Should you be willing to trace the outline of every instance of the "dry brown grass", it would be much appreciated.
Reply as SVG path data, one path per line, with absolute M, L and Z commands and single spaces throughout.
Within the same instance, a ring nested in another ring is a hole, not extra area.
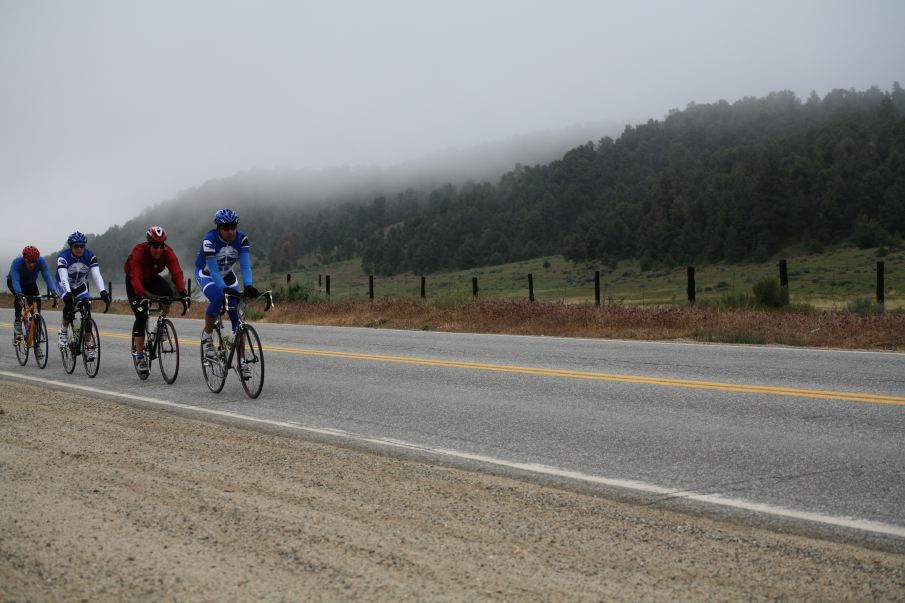
M 838 311 L 799 312 L 702 308 L 597 306 L 572 304 L 531 302 L 519 300 L 483 300 L 446 304 L 407 299 L 386 298 L 372 301 L 341 301 L 312 304 L 282 303 L 259 321 L 266 322 L 444 331 L 601 338 L 657 340 L 691 340 L 736 343 L 752 343 L 883 350 L 905 350 L 905 313 L 895 313 L 867 316 Z

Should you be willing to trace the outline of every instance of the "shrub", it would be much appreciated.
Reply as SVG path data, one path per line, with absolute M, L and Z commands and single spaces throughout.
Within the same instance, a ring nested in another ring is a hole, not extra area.
M 847 305 L 847 311 L 854 314 L 867 315 L 875 315 L 882 314 L 884 310 L 883 304 L 878 303 L 872 298 L 868 296 L 863 296 L 851 300 Z
M 788 289 L 781 287 L 777 281 L 772 279 L 764 279 L 754 284 L 752 289 L 755 301 L 758 306 L 770 308 L 780 308 L 788 305 L 789 301 Z

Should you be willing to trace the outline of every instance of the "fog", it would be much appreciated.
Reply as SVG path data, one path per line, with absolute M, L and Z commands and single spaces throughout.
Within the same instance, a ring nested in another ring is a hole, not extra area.
M 274 1 L 0 0 L 0 197 L 5 235 L 0 241 L 0 262 L 4 267 L 25 244 L 37 244 L 45 255 L 61 247 L 70 231 L 101 232 L 186 189 L 248 169 L 306 169 L 361 165 L 381 168 L 539 132 L 561 132 L 582 124 L 645 122 L 693 102 L 732 101 L 788 88 L 804 98 L 813 90 L 822 96 L 834 88 L 890 88 L 894 81 L 905 82 L 905 2 L 816 0 L 742 2 L 685 0 L 635 2 L 510 0 L 441 2 L 409 1 Z M 119 270 L 118 257 L 106 269 Z

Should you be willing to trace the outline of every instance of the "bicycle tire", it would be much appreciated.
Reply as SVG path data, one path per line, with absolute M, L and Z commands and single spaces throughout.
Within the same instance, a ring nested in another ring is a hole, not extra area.
M 22 317 L 21 323 L 23 331 L 22 337 L 18 337 L 18 339 L 14 333 L 13 345 L 15 349 L 17 360 L 21 366 L 25 366 L 28 360 L 29 354 L 28 338 L 29 334 L 26 325 L 27 321 L 24 315 Z
M 101 356 L 101 347 L 98 328 L 95 322 L 90 318 L 86 318 L 82 323 L 81 351 L 84 367 L 89 377 L 93 378 L 98 374 Z M 91 350 L 94 352 L 93 357 L 89 359 Z
M 33 342 L 34 355 L 35 361 L 40 369 L 46 368 L 49 350 L 47 327 L 44 318 L 39 314 L 32 320 L 32 328 L 34 329 Z
M 66 328 L 66 330 L 68 341 L 67 345 L 61 348 L 61 353 L 63 366 L 66 373 L 71 374 L 73 373 L 76 365 L 76 353 L 78 348 L 76 346 L 76 333 L 71 322 Z
M 168 319 L 164 319 L 159 326 L 155 342 L 157 359 L 161 374 L 167 384 L 173 384 L 178 376 L 179 366 L 179 352 L 178 339 L 174 324 Z
M 238 334 L 236 345 L 236 367 L 246 394 L 253 399 L 257 398 L 262 391 L 264 380 L 264 360 L 262 347 L 258 335 L 253 327 L 246 324 Z M 243 360 L 245 364 L 250 370 L 250 378 L 242 378 L 240 367 Z M 241 358 L 238 351 L 242 351 Z
M 225 357 L 220 329 L 215 327 L 212 333 L 214 347 L 217 352 L 217 359 L 208 359 L 205 357 L 203 340 L 200 346 L 200 355 L 203 373 L 205 378 L 205 382 L 212 393 L 219 393 L 223 388 L 225 383 L 228 367 L 226 366 Z

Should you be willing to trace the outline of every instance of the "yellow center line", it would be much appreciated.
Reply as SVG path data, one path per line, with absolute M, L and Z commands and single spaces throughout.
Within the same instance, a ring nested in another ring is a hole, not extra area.
M 642 384 L 693 389 L 792 397 L 810 398 L 905 406 L 905 396 L 782 387 L 670 378 L 664 378 L 561 369 L 507 365 L 371 354 L 272 346 L 264 345 L 264 351 L 307 356 L 338 358 L 447 368 L 451 368 L 589 380 Z M 128 340 L 132 338 L 130 334 L 101 331 L 102 336 Z M 12 325 L 0 323 L 5 326 Z

